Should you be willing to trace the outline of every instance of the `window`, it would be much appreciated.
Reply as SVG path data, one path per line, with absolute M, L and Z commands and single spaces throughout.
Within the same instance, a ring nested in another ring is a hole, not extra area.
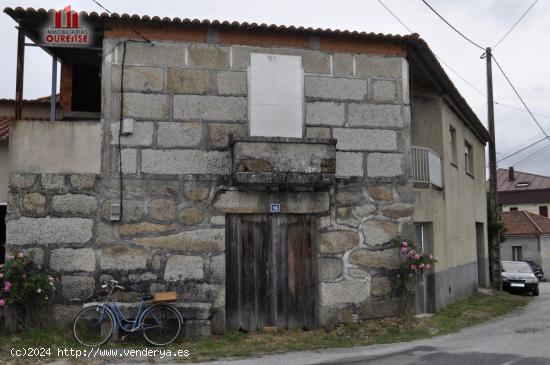
M 513 212 L 511 211 L 518 211 L 518 207 L 511 207 L 510 206 L 509 211 Z
M 539 215 L 546 217 L 548 217 L 548 206 L 539 206 Z
M 465 163 L 465 171 L 470 174 L 473 175 L 473 148 L 470 144 L 466 142 L 465 145 L 464 153 Z
M 449 131 L 450 139 L 450 144 L 449 148 L 450 148 L 449 154 L 449 158 L 452 163 L 456 164 L 457 162 L 456 143 L 456 132 L 455 128 L 451 127 L 450 127 Z
M 248 69 L 249 107 L 249 123 L 250 136 L 279 137 L 290 137 L 301 138 L 303 134 L 303 100 L 304 80 L 302 64 L 302 58 L 298 56 L 263 54 L 251 53 L 251 63 Z
M 512 246 L 513 260 L 516 261 L 523 261 L 522 251 L 522 247 L 520 246 Z
M 518 182 L 516 185 L 516 187 L 527 187 L 529 186 L 529 182 L 528 182 L 522 181 L 524 182 Z

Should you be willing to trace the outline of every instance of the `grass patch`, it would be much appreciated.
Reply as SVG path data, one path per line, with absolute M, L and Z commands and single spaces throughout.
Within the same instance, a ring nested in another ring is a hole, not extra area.
M 395 318 L 362 321 L 358 323 L 337 325 L 329 331 L 320 328 L 309 331 L 291 330 L 269 333 L 259 332 L 246 334 L 241 332 L 232 332 L 201 341 L 176 343 L 171 346 L 172 350 L 187 349 L 191 352 L 190 358 L 181 361 L 204 361 L 227 357 L 242 357 L 302 350 L 312 350 L 324 348 L 349 347 L 409 341 L 458 331 L 464 328 L 484 322 L 523 307 L 530 301 L 530 297 L 513 295 L 503 292 L 492 292 L 487 294 L 477 293 L 469 298 L 453 304 L 432 317 L 417 319 L 409 326 L 404 326 L 400 320 Z M 51 328 L 40 330 L 28 330 L 13 334 L 0 334 L 0 362 L 4 359 L 9 359 L 9 350 L 13 347 L 43 347 L 48 346 L 54 348 L 70 347 L 79 348 L 72 338 L 70 328 L 66 328 Z M 107 347 L 115 348 L 126 347 L 139 349 L 147 347 L 146 343 L 140 340 L 140 336 L 131 336 L 125 345 L 118 342 L 110 342 Z

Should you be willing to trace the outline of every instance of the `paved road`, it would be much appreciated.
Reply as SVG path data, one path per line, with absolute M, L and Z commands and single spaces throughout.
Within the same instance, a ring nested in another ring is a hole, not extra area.
M 310 352 L 298 352 L 237 361 L 220 361 L 209 364 L 246 365 L 259 364 L 263 365 L 296 364 L 331 364 L 404 365 L 420 365 L 434 364 L 449 365 L 468 365 L 472 364 L 493 365 L 550 365 L 550 283 L 541 283 L 539 296 L 524 311 L 479 326 L 468 328 L 458 333 L 414 342 L 349 349 L 326 350 Z

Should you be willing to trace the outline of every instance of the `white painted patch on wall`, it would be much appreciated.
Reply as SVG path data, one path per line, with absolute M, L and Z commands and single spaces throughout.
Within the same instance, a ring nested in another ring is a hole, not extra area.
M 302 65 L 302 58 L 298 56 L 263 54 L 251 53 L 251 65 L 248 68 L 248 88 L 249 126 L 250 136 L 281 137 L 289 137 L 302 138 L 303 134 L 304 73 Z

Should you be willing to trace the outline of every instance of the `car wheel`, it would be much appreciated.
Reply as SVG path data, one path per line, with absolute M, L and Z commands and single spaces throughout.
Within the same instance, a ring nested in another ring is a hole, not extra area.
M 533 290 L 532 293 L 533 296 L 539 296 L 539 289 L 537 288 Z

